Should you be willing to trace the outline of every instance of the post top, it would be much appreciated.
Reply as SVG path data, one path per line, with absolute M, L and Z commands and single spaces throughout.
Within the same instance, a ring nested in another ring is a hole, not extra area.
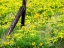
M 26 5 L 26 0 L 23 0 L 23 5 Z

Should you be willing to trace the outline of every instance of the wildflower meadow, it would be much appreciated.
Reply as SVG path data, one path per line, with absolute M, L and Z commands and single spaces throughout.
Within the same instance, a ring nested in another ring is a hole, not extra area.
M 25 24 L 26 25 L 21 27 L 21 20 L 20 18 L 17 24 L 11 34 L 7 36 L 5 35 L 7 32 L 7 31 L 10 27 L 10 26 L 14 19 L 16 15 L 16 14 L 18 11 L 20 7 L 21 5 L 22 7 L 22 0 L 0 0 L 0 48 L 64 48 L 64 0 L 27 0 L 26 9 Z

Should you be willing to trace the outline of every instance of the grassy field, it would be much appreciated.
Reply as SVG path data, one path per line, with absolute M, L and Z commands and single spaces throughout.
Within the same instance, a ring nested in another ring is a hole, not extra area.
M 64 48 L 64 1 L 62 0 L 36 0 L 38 1 L 34 0 L 27 0 L 26 12 L 25 25 L 26 26 L 22 26 L 22 28 L 20 27 L 21 23 L 20 24 L 21 20 L 20 18 L 15 28 L 12 33 L 8 36 L 3 35 L 6 34 L 7 31 L 15 17 L 17 12 L 18 12 L 18 11 L 20 7 L 21 5 L 22 7 L 22 0 L 0 0 L 0 48 Z

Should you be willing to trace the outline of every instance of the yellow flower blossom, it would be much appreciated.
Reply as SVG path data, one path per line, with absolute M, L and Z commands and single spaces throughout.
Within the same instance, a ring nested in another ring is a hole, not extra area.
M 32 29 L 28 28 L 27 31 L 30 31 Z
M 50 44 L 50 42 L 46 42 L 46 44 Z
M 9 34 L 8 36 L 6 36 L 7 39 L 11 38 Z
M 35 36 L 36 35 L 32 33 L 31 36 Z
M 14 44 L 14 41 L 10 40 L 10 44 Z
M 5 45 L 13 44 L 15 43 L 11 40 L 10 41 L 6 41 L 2 43 Z
M 64 35 L 63 37 L 64 33 L 60 32 L 58 33 L 59 37 L 64 38 Z
M 39 14 L 35 14 L 34 17 L 36 20 L 39 16 Z
M 39 46 L 42 46 L 42 43 L 40 43 Z
M 19 34 L 14 34 L 14 37 L 17 37 L 18 35 Z
M 36 26 L 33 24 L 30 26 L 33 28 Z
M 2 44 L 6 45 L 10 44 L 10 42 L 5 42 Z
M 33 47 L 36 43 L 34 42 L 32 42 Z
M 26 19 L 25 24 L 29 24 L 30 22 L 31 21 L 27 20 Z
M 4 45 L 8 44 L 6 43 L 8 42 L 3 42 Z
M 56 26 L 64 26 L 62 25 L 64 24 L 60 23 Z
M 54 43 L 58 40 L 56 39 L 54 39 L 53 42 Z
M 33 5 L 30 3 L 29 2 L 27 6 L 30 7 Z
M 25 26 L 22 26 L 22 29 L 25 29 Z

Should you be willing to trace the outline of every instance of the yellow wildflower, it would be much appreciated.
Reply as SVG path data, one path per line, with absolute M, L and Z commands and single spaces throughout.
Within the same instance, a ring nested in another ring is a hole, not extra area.
M 42 46 L 42 43 L 40 43 L 39 46 Z
M 6 42 L 2 43 L 5 45 L 8 43 Z
M 39 16 L 39 14 L 35 14 L 34 17 L 36 20 Z
M 11 39 L 10 44 L 14 44 L 14 43 Z
M 10 41 L 6 41 L 2 43 L 5 45 L 13 44 L 15 43 L 11 40 Z
M 18 33 L 13 35 L 15 36 L 13 37 L 17 37 L 21 34 Z
M 64 24 L 60 23 L 56 26 L 64 26 L 62 25 Z
M 46 44 L 50 44 L 50 42 L 46 42 Z
M 33 24 L 30 26 L 33 28 L 36 26 Z
M 32 42 L 33 47 L 36 43 L 34 42 Z
M 6 45 L 10 44 L 10 42 L 5 42 L 2 44 Z
M 31 7 L 33 5 L 30 3 L 26 6 Z
M 53 43 L 57 42 L 57 39 L 55 39 L 54 38 Z
M 22 26 L 22 29 L 25 29 L 25 26 Z
M 31 36 L 32 36 L 36 35 L 32 33 Z
M 12 42 L 7 42 L 7 44 L 10 44 Z
M 28 28 L 28 32 L 29 31 L 32 29 Z
M 25 24 L 29 24 L 30 22 L 31 21 L 27 20 L 26 19 Z
M 64 33 L 60 32 L 58 33 L 59 37 L 63 38 L 64 36 L 63 35 Z
M 6 36 L 7 39 L 11 38 L 9 34 L 8 36 Z

